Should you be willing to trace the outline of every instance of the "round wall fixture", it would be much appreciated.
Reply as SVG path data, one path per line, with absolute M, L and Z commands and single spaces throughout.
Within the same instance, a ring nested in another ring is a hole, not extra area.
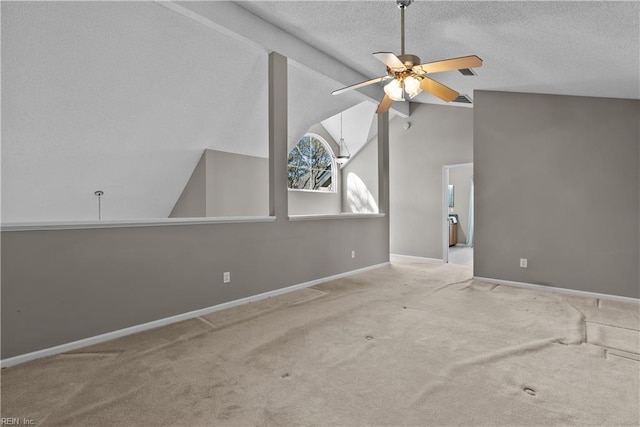
M 409 122 L 405 122 L 405 124 L 404 122 L 402 126 L 403 128 L 403 129 L 407 130 L 411 127 L 411 123 Z

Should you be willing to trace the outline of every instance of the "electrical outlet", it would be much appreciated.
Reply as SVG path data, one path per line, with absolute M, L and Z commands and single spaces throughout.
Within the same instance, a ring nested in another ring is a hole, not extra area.
M 355 251 L 353 249 L 351 252 L 351 258 L 354 259 L 355 259 L 356 255 Z
M 231 279 L 230 278 L 230 272 L 224 272 L 223 275 L 223 283 L 230 283 Z
M 526 259 L 520 259 L 520 267 L 523 268 L 527 268 L 528 264 L 528 260 Z

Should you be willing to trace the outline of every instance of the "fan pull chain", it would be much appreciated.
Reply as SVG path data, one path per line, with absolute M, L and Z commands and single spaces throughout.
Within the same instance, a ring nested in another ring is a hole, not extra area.
M 405 10 L 414 0 L 396 0 L 397 5 L 401 12 L 401 55 L 405 55 Z

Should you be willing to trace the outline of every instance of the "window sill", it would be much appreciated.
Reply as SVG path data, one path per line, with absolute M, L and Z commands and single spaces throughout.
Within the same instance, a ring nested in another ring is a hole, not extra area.
M 289 221 L 297 221 L 320 220 L 347 219 L 362 219 L 381 218 L 385 217 L 385 213 L 341 213 L 339 214 L 324 214 L 302 215 L 291 215 L 288 217 Z
M 288 188 L 288 191 L 291 192 L 313 193 L 318 194 L 337 194 L 337 191 L 335 190 L 326 191 L 322 190 L 302 189 L 298 189 Z
M 259 223 L 274 222 L 276 218 L 273 216 L 249 216 L 245 217 L 239 216 L 237 217 L 210 217 L 188 218 L 172 218 L 150 219 L 126 220 L 82 221 L 68 222 L 60 222 L 6 223 L 0 226 L 0 231 L 29 231 L 52 230 L 93 229 L 139 227 L 188 225 L 207 224 L 253 223 Z

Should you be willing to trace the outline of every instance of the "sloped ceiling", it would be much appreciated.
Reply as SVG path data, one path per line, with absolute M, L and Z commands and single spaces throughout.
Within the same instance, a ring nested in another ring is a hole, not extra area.
M 436 74 L 434 78 L 464 94 L 472 95 L 475 89 L 640 99 L 640 2 L 584 1 L 418 1 L 409 6 L 406 13 L 406 51 L 417 55 L 425 62 L 477 53 L 484 61 L 484 67 L 477 69 L 477 77 L 465 77 L 456 72 Z M 372 56 L 372 52 L 387 51 L 400 53 L 400 14 L 394 0 L 377 1 L 257 1 L 241 2 L 242 6 L 371 78 L 386 74 L 384 66 Z M 413 101 L 425 103 L 443 103 L 431 95 L 421 94 Z
M 290 145 L 312 125 L 383 93 L 379 89 L 331 97 L 329 91 L 385 72 L 371 52 L 399 50 L 399 12 L 393 0 L 377 1 L 196 2 L 182 3 L 131 2 L 2 2 L 2 222 L 96 220 L 97 214 L 96 190 L 103 190 L 102 207 L 103 219 L 167 217 L 204 149 L 267 157 L 267 52 L 280 49 L 306 59 L 309 51 L 320 52 L 307 62 L 289 61 Z M 640 2 L 416 2 L 407 10 L 407 51 L 419 55 L 424 62 L 469 54 L 479 55 L 486 61 L 476 77 L 465 77 L 455 72 L 439 74 L 435 78 L 464 94 L 483 89 L 640 99 Z M 424 93 L 415 99 L 419 102 L 441 103 Z M 265 30 L 269 22 L 280 28 L 268 34 Z M 217 22 L 207 25 L 205 16 Z
M 349 151 L 353 157 L 370 141 L 377 135 L 377 130 L 376 113 L 377 105 L 370 101 L 364 101 L 358 104 L 322 121 L 321 123 L 334 140 L 339 142 L 342 135 Z M 392 112 L 390 118 L 396 115 Z
M 97 220 L 98 200 L 94 192 L 102 189 L 102 219 L 162 218 L 168 216 L 204 150 L 211 149 L 261 157 L 268 157 L 268 96 L 267 73 L 268 51 L 229 32 L 204 25 L 155 2 L 2 2 L 2 223 L 25 222 Z M 338 99 L 329 95 L 336 82 L 299 64 L 291 63 L 290 68 L 291 135 L 301 135 L 313 124 L 365 99 L 359 92 Z
M 104 219 L 166 217 L 180 194 L 203 150 L 207 148 L 265 157 L 268 151 L 267 128 L 267 76 L 254 70 L 267 70 L 267 54 L 251 46 L 201 26 L 154 3 L 106 2 L 38 2 L 10 3 L 2 2 L 2 120 L 2 222 L 23 221 L 97 219 L 97 201 L 93 191 L 103 189 L 102 207 Z M 236 64 L 231 79 L 227 67 L 229 63 Z
M 362 102 L 366 98 L 356 91 L 340 96 L 332 96 L 331 92 L 335 86 L 335 82 L 293 61 L 289 61 L 288 70 L 289 87 L 288 98 L 289 109 L 288 114 L 289 137 L 288 144 L 290 149 L 294 147 L 300 139 L 313 124 L 320 123 L 329 116 L 333 116 L 344 110 Z M 328 130 L 333 138 L 338 141 L 332 133 Z

